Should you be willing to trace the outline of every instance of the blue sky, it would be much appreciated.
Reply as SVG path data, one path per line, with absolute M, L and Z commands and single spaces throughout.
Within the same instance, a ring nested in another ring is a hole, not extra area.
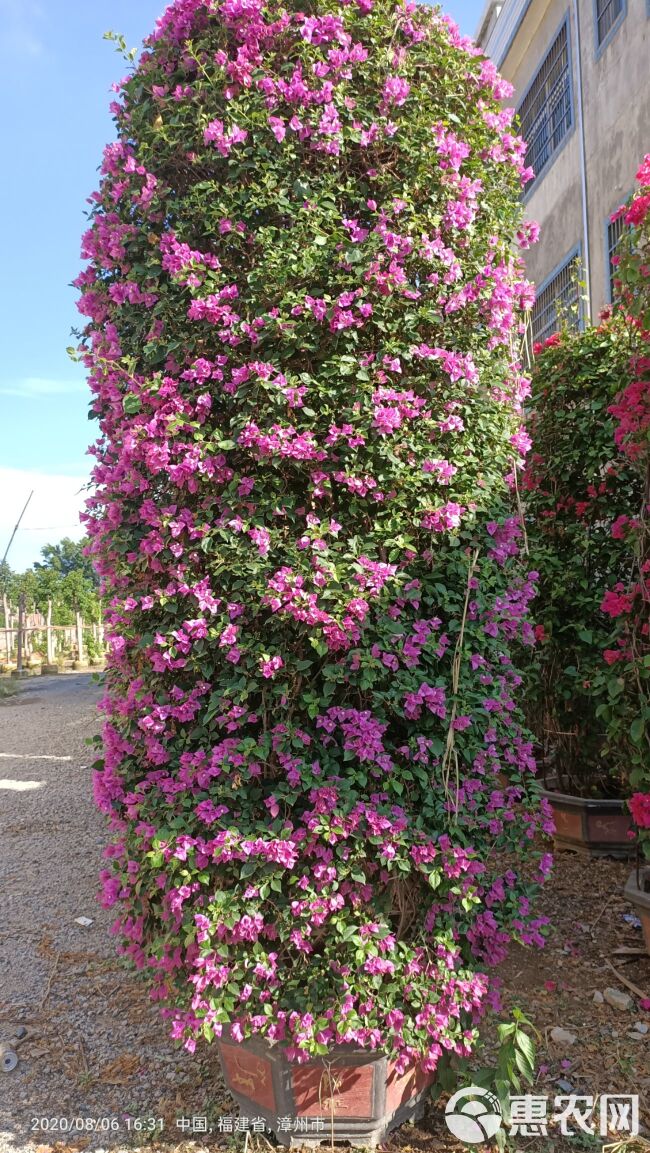
M 111 83 L 122 76 L 125 65 L 102 35 L 109 28 L 124 34 L 130 46 L 139 44 L 165 6 L 164 0 L 66 0 L 56 5 L 46 0 L 0 0 L 0 102 L 5 111 L 3 122 L 4 179 L 0 182 L 0 216 L 3 226 L 0 296 L 2 343 L 0 377 L 0 559 L 25 499 L 33 488 L 35 494 L 8 559 L 18 569 L 37 560 L 42 545 L 66 535 L 78 536 L 79 491 L 91 467 L 85 453 L 92 435 L 82 370 L 68 360 L 65 349 L 73 342 L 70 333 L 79 320 L 74 304 L 76 292 L 68 286 L 80 269 L 79 246 L 87 198 L 97 184 L 96 172 L 104 145 L 113 134 L 108 110 Z M 469 35 L 474 32 L 484 0 L 448 0 L 444 7 Z

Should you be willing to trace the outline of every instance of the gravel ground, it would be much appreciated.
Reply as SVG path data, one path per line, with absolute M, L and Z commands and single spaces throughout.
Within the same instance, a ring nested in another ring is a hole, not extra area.
M 25 682 L 18 694 L 0 703 L 0 1044 L 10 1044 L 19 1058 L 14 1071 L 0 1074 L 0 1153 L 66 1153 L 88 1149 L 131 1150 L 146 1143 L 147 1153 L 202 1153 L 204 1139 L 191 1120 L 206 1118 L 212 1149 L 242 1149 L 245 1136 L 220 1133 L 219 1120 L 236 1112 L 223 1088 L 214 1051 L 191 1056 L 175 1047 L 139 979 L 118 961 L 110 928 L 112 915 L 97 904 L 97 877 L 107 830 L 92 801 L 91 772 L 92 750 L 84 743 L 97 727 L 96 704 L 100 690 L 88 674 L 75 674 Z M 639 1093 L 643 1132 L 648 1134 L 650 1089 L 650 1033 L 639 1033 L 650 1025 L 644 999 L 650 994 L 650 959 L 642 953 L 640 931 L 633 926 L 621 891 L 631 866 L 606 860 L 592 862 L 563 852 L 539 905 L 554 926 L 544 953 L 515 948 L 502 971 L 505 1006 L 520 1005 L 538 1029 L 539 1070 L 534 1092 L 553 1098 L 556 1093 Z M 390 1153 L 462 1153 L 462 1148 L 446 1130 L 439 1105 L 432 1105 L 418 1127 L 404 1126 L 384 1148 Z M 516 1144 L 530 1153 L 600 1148 L 600 1140 L 563 1139 L 552 1133 Z M 593 999 L 609 986 L 628 992 L 636 989 L 625 1012 Z M 272 1148 L 264 1138 L 251 1138 L 246 1153 L 267 1153 Z M 555 1044 L 550 1031 L 559 1026 L 574 1036 L 570 1045 Z M 75 923 L 79 916 L 93 919 L 88 928 Z M 485 1063 L 491 1065 L 489 1041 Z
M 94 752 L 85 742 L 97 728 L 96 703 L 101 692 L 88 673 L 25 681 L 19 694 L 0 704 L 0 1043 L 11 1044 L 20 1061 L 12 1073 L 0 1073 L 0 1153 L 14 1153 L 67 1138 L 88 1137 L 79 1128 L 86 1118 L 120 1125 L 96 1134 L 88 1147 L 133 1143 L 140 1119 L 161 1119 L 167 1135 L 181 1138 L 176 1119 L 224 1112 L 215 1056 L 194 1060 L 174 1046 L 139 980 L 119 963 L 110 929 L 112 915 L 97 904 L 97 878 L 106 837 L 104 821 L 92 804 L 91 767 Z M 94 920 L 85 928 L 74 921 L 81 916 Z M 19 1043 L 14 1035 L 21 1024 L 27 1032 Z

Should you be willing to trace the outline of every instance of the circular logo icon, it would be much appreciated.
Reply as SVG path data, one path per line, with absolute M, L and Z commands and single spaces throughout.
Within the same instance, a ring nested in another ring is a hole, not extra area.
M 457 1091 L 450 1099 L 445 1110 L 446 1125 L 455 1137 L 468 1144 L 479 1144 L 489 1140 L 498 1132 L 502 1122 L 502 1115 L 499 1102 L 495 1094 L 488 1090 L 477 1086 L 471 1086 Z

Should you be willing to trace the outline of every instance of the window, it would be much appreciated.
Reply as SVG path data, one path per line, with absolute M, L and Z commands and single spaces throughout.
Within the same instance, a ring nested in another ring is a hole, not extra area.
M 614 280 L 616 276 L 616 267 L 613 262 L 617 248 L 626 228 L 624 217 L 620 216 L 616 221 L 610 221 L 607 226 L 608 279 L 609 297 L 610 302 L 614 301 L 616 294 L 614 284 Z
M 534 342 L 542 342 L 558 330 L 562 321 L 575 330 L 581 326 L 581 316 L 579 286 L 579 262 L 578 255 L 574 254 L 539 292 L 532 313 L 532 336 Z
M 624 14 L 625 0 L 596 0 L 596 37 L 598 46 L 601 46 L 607 38 L 620 18 Z
M 568 29 L 565 23 L 535 77 L 518 110 L 521 124 L 521 132 L 527 144 L 526 162 L 538 176 L 556 151 L 572 125 L 571 71 L 570 66 Z

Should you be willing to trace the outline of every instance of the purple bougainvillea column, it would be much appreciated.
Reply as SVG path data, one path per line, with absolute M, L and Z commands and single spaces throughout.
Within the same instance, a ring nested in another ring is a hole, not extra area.
M 517 358 L 522 312 L 532 301 L 517 252 L 535 230 L 519 221 L 524 149 L 500 103 L 508 88 L 449 23 L 428 7 L 377 0 L 282 5 L 274 0 L 177 0 L 162 17 L 113 104 L 118 139 L 107 147 L 83 249 L 80 310 L 89 320 L 81 342 L 101 429 L 88 526 L 110 607 L 111 658 L 106 683 L 103 765 L 96 775 L 96 795 L 116 831 L 104 879 L 105 902 L 115 908 L 123 950 L 145 972 L 174 1032 L 190 1048 L 227 1030 L 236 1043 L 252 1036 L 280 1042 L 297 1063 L 328 1053 L 336 1043 L 385 1052 L 400 1073 L 418 1062 L 426 1075 L 474 1049 L 480 1016 L 495 998 L 491 972 L 513 939 L 542 943 L 530 899 L 549 863 L 533 840 L 545 819 L 532 783 L 533 759 L 517 702 L 520 680 L 509 649 L 532 640 L 526 612 L 535 581 L 522 564 L 514 488 L 528 443 L 520 411 L 528 388 Z

